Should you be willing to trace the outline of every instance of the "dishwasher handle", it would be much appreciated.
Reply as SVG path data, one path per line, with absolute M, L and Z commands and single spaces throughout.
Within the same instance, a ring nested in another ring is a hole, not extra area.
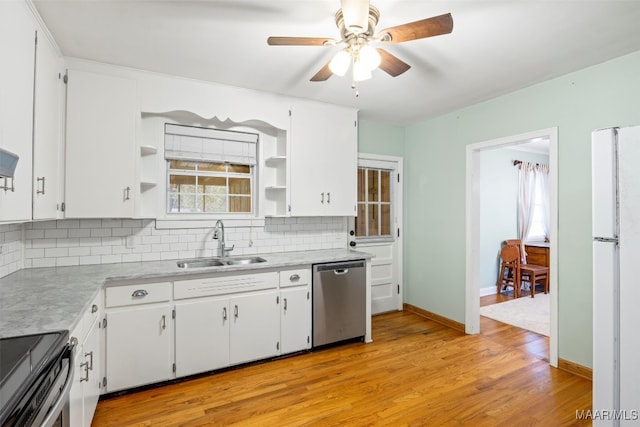
M 349 270 L 350 269 L 335 269 L 333 271 L 335 275 L 344 275 L 348 274 Z

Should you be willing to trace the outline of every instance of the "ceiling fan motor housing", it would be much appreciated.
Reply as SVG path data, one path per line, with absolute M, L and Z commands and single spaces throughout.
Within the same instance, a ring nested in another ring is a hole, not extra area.
M 353 32 L 345 26 L 345 23 L 342 9 L 339 9 L 336 13 L 335 18 L 335 22 L 340 32 L 341 36 L 343 40 L 347 40 L 356 36 L 372 37 L 380 16 L 380 13 L 376 7 L 372 5 L 369 6 L 368 21 L 368 26 L 367 30 L 357 34 Z

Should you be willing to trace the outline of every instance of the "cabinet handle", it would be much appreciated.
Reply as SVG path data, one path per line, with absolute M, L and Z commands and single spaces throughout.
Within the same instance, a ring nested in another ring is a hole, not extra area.
M 287 308 L 287 298 L 283 298 L 284 305 L 284 309 L 286 312 Z
M 132 293 L 132 297 L 136 298 L 139 297 L 144 297 L 148 295 L 148 293 L 146 290 L 142 289 L 138 290 L 136 290 Z
M 85 371 L 85 376 L 80 378 L 80 382 L 88 381 L 89 379 L 89 369 L 88 362 L 84 362 L 80 364 L 81 369 L 84 369 Z
M 84 354 L 85 359 L 88 355 L 90 359 L 88 363 L 89 363 L 88 368 L 89 370 L 93 370 L 93 351 Z
M 127 186 L 124 191 L 124 200 L 126 201 L 130 200 L 130 192 L 131 188 L 128 186 Z
M 4 182 L 3 186 L 0 187 L 0 189 L 4 190 L 5 194 L 8 191 L 15 192 L 14 179 L 13 177 L 10 178 L 4 177 Z M 9 178 L 10 180 L 11 178 L 11 186 L 9 187 L 7 183 Z
M 37 184 L 38 182 L 36 194 L 45 194 L 45 177 L 41 177 L 43 178 L 37 178 Z M 40 181 L 42 184 L 41 191 L 40 189 L 40 184 L 39 186 Z
M 98 310 L 98 308 L 96 304 L 93 304 L 91 309 L 91 313 L 96 313 Z
M 325 193 L 323 191 L 321 194 L 321 203 L 324 204 L 324 197 Z
M 162 329 L 165 330 L 166 328 L 166 316 L 164 315 L 162 315 Z
M 236 305 L 234 305 L 234 317 L 237 318 L 238 318 L 239 313 L 238 306 Z
M 292 274 L 289 279 L 291 282 L 298 281 L 300 278 L 301 277 L 297 274 Z
M 330 204 L 330 192 L 328 192 L 327 195 L 327 204 Z

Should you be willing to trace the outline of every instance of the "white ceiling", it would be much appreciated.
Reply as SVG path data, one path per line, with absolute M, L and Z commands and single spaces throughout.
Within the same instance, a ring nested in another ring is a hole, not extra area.
M 398 125 L 406 125 L 436 116 L 640 49 L 640 1 L 514 0 L 435 1 L 417 0 L 375 0 L 371 2 L 382 12 L 377 30 L 449 12 L 453 14 L 454 28 L 451 34 L 387 46 L 387 50 L 413 66 L 405 74 L 393 78 L 378 69 L 372 79 L 361 83 L 357 99 L 348 77 L 332 76 L 327 82 L 309 82 L 310 78 L 336 53 L 339 47 L 268 46 L 266 40 L 269 35 L 340 38 L 333 17 L 340 5 L 340 0 L 202 0 L 198 1 L 140 0 L 33 0 L 64 55 L 266 91 L 357 107 L 362 118 Z

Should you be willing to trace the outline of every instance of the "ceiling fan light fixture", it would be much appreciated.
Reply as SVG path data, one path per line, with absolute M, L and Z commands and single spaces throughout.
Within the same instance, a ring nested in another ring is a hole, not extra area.
M 381 57 L 378 51 L 370 45 L 363 45 L 359 50 L 359 59 L 361 63 L 365 66 L 371 71 L 379 67 L 381 63 Z
M 353 61 L 353 81 L 358 82 L 372 78 L 371 70 L 364 64 L 360 61 Z
M 351 62 L 351 56 L 347 50 L 348 49 L 343 49 L 335 55 L 333 59 L 329 63 L 329 68 L 333 74 L 340 76 L 344 76 L 348 69 Z
M 369 14 L 369 0 L 341 0 L 341 7 L 345 28 L 350 32 L 354 34 L 360 34 L 367 31 L 369 23 L 368 24 Z

